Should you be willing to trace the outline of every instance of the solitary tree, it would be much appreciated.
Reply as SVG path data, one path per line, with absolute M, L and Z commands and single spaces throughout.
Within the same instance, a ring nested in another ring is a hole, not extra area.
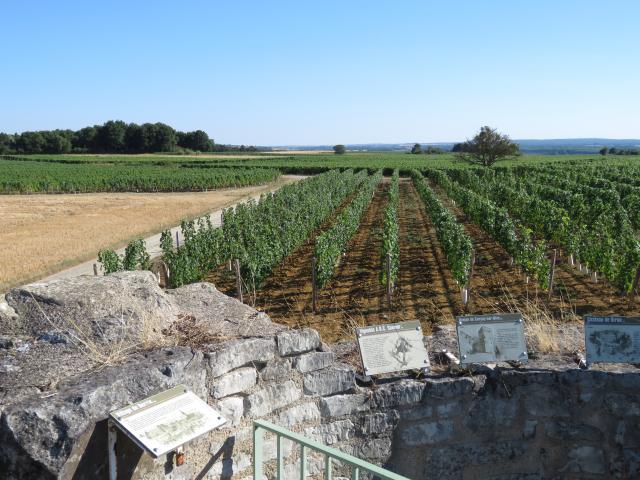
M 338 144 L 333 147 L 333 150 L 335 154 L 344 154 L 346 151 L 346 147 L 343 145 L 342 144 Z
M 599 151 L 600 155 L 604 156 L 607 155 L 608 151 L 607 147 L 604 147 Z
M 413 154 L 420 154 L 422 153 L 422 149 L 420 144 L 417 143 L 412 147 L 411 152 Z
M 491 166 L 497 161 L 520 154 L 518 145 L 511 141 L 507 135 L 500 134 L 498 131 L 487 126 L 483 126 L 473 139 L 465 142 L 459 147 L 458 157 L 462 160 L 471 163 L 486 166 Z

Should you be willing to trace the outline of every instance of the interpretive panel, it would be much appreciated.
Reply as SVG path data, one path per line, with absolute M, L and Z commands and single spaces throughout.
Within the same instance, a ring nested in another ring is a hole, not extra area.
M 182 386 L 178 386 L 171 389 L 152 396 L 133 404 L 111 412 L 110 419 L 141 447 L 156 458 L 171 451 L 184 444 L 220 426 L 226 422 L 224 418 L 196 395 Z
M 515 361 L 526 363 L 528 359 L 522 318 L 521 314 L 494 314 L 490 315 L 464 316 L 457 318 L 457 331 L 461 364 L 475 363 L 488 363 L 504 361 Z
M 429 368 L 429 357 L 423 341 L 423 333 L 419 321 L 408 321 L 399 323 L 370 326 L 356 329 L 357 337 L 365 374 L 374 375 L 399 371 Z
M 631 317 L 609 316 L 605 317 L 585 316 L 584 321 L 586 356 L 587 364 L 598 363 L 640 363 L 640 317 Z

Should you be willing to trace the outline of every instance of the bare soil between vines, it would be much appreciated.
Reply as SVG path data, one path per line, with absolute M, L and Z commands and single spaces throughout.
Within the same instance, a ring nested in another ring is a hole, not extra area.
M 388 179 L 381 183 L 364 215 L 356 235 L 352 238 L 331 282 L 319 292 L 316 313 L 312 311 L 311 265 L 315 236 L 330 226 L 335 214 L 300 247 L 280 264 L 258 292 L 255 299 L 245 294 L 245 303 L 254 303 L 255 307 L 266 312 L 274 321 L 293 327 L 310 327 L 319 331 L 326 342 L 354 339 L 354 327 L 418 319 L 427 333 L 436 325 L 451 323 L 458 314 L 482 314 L 530 309 L 532 305 L 561 321 L 569 319 L 574 321 L 584 314 L 609 315 L 640 315 L 640 302 L 620 295 L 604 281 L 593 283 L 588 276 L 567 264 L 566 258 L 558 257 L 554 292 L 551 298 L 532 281 L 528 283 L 516 266 L 511 265 L 509 256 L 495 240 L 474 223 L 438 188 L 434 188 L 444 205 L 452 211 L 471 237 L 476 257 L 468 305 L 463 305 L 459 286 L 452 277 L 435 229 L 410 179 L 402 178 L 400 182 L 399 221 L 400 261 L 399 275 L 391 305 L 387 304 L 385 287 L 380 281 L 380 272 L 383 267 L 380 251 L 384 212 L 387 202 Z M 207 279 L 228 295 L 235 295 L 235 274 L 222 266 Z

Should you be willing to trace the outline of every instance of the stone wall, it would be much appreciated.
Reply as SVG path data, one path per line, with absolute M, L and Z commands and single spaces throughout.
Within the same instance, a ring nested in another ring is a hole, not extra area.
M 38 478 L 107 479 L 106 419 L 109 411 L 182 383 L 222 412 L 229 421 L 226 426 L 186 446 L 186 464 L 176 468 L 170 455 L 155 461 L 140 452 L 122 435 L 118 440 L 120 478 L 159 479 L 247 478 L 251 476 L 252 420 L 260 417 L 415 479 L 430 478 L 439 479 L 636 478 L 640 477 L 640 376 L 630 367 L 612 371 L 580 370 L 571 366 L 484 369 L 481 374 L 441 372 L 422 379 L 393 377 L 378 380 L 375 386 L 356 383 L 354 367 L 343 362 L 344 348 L 324 345 L 315 330 L 286 330 L 271 323 L 271 327 L 234 335 L 199 347 L 175 346 L 136 353 L 120 364 L 67 375 L 51 387 L 40 386 L 0 397 L 0 478 Z M 0 381 L 30 383 L 25 373 L 35 359 L 20 360 L 31 351 L 61 364 L 74 357 L 66 352 L 70 347 L 53 334 L 43 338 L 40 332 L 32 332 L 34 337 L 5 337 L 0 346 Z M 170 305 L 189 305 L 190 311 L 205 316 L 203 305 L 214 305 L 226 312 L 246 312 L 245 307 L 204 285 L 182 292 L 158 293 L 157 305 L 165 305 L 163 299 L 180 298 Z M 297 478 L 298 451 L 286 442 L 287 477 Z M 276 458 L 275 440 L 267 435 L 265 457 Z M 309 471 L 316 474 L 323 464 L 320 458 L 311 457 Z M 57 308 L 65 303 L 58 284 Z M 256 315 L 247 313 L 245 322 L 258 321 Z M 227 314 L 224 321 L 234 323 Z

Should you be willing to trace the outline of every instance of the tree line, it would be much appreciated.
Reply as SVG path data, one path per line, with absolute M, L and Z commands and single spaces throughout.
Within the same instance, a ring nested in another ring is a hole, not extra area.
M 160 122 L 139 124 L 126 122 L 119 120 L 110 120 L 101 125 L 89 126 L 76 131 L 67 129 L 29 131 L 14 134 L 0 133 L 0 154 L 53 154 L 76 153 L 111 153 L 115 154 L 167 152 L 185 152 L 257 151 L 255 146 L 233 146 L 218 144 L 202 130 L 187 132 L 178 131 L 170 126 Z
M 608 148 L 604 146 L 599 152 L 602 156 L 609 155 L 639 155 L 640 151 L 637 149 L 624 149 L 612 147 Z

